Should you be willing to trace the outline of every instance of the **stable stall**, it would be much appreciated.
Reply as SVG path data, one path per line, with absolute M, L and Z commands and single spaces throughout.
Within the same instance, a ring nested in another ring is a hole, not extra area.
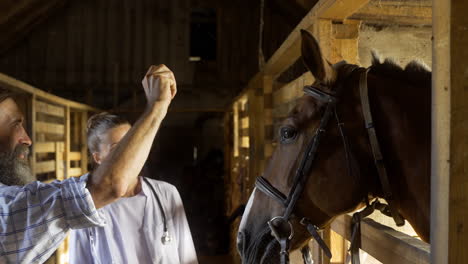
M 372 256 L 373 261 L 385 263 L 430 263 L 432 257 L 432 263 L 465 263 L 468 259 L 466 251 L 462 249 L 468 236 L 465 226 L 467 222 L 467 182 L 463 172 L 466 167 L 466 151 L 456 145 L 466 146 L 466 124 L 466 102 L 453 97 L 466 98 L 462 84 L 466 77 L 460 70 L 453 70 L 455 61 L 464 66 L 468 58 L 466 52 L 454 46 L 456 42 L 462 47 L 466 42 L 466 30 L 467 20 L 460 10 L 467 9 L 468 5 L 456 1 L 400 0 L 319 0 L 290 34 L 280 47 L 266 63 L 263 69 L 254 76 L 242 92 L 233 102 L 226 116 L 226 137 L 229 143 L 227 169 L 230 173 L 226 183 L 229 188 L 227 199 L 228 216 L 238 205 L 245 204 L 254 185 L 255 178 L 261 174 L 276 145 L 277 128 L 280 121 L 285 118 L 303 92 L 304 85 L 311 84 L 314 80 L 311 74 L 300 67 L 300 29 L 309 30 L 318 40 L 325 57 L 333 63 L 343 60 L 365 66 L 370 66 L 370 49 L 377 49 L 384 58 L 390 57 L 403 67 L 411 60 L 418 58 L 427 65 L 433 66 L 433 99 L 432 230 L 431 234 L 435 241 L 430 245 L 419 240 L 411 227 L 397 230 L 386 226 L 391 220 L 383 221 L 380 216 L 363 221 L 361 249 Z M 351 216 L 339 216 L 322 235 L 324 239 L 331 247 L 334 256 L 331 260 L 323 256 L 315 242 L 311 243 L 314 263 L 345 263 L 349 244 L 351 228 Z M 238 222 L 232 225 L 231 240 L 235 241 Z M 237 254 L 233 245 L 232 256 Z M 453 200 L 457 201 L 456 205 L 448 202 Z M 456 157 L 453 164 L 450 157 Z

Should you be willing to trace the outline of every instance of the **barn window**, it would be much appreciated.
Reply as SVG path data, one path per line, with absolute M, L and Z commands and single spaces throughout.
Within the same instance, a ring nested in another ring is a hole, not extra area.
M 196 8 L 191 11 L 190 30 L 190 56 L 189 61 L 216 60 L 217 27 L 216 24 L 216 13 L 214 9 L 208 8 Z

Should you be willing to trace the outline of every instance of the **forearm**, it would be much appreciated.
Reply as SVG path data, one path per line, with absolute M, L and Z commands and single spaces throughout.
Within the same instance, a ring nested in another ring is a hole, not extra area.
M 141 170 L 148 157 L 153 141 L 162 121 L 166 114 L 169 101 L 158 101 L 147 109 L 133 127 L 120 142 L 117 146 L 95 171 L 91 177 L 90 182 L 88 186 L 95 202 L 96 207 L 99 208 L 121 197 L 135 189 L 138 183 L 138 177 Z

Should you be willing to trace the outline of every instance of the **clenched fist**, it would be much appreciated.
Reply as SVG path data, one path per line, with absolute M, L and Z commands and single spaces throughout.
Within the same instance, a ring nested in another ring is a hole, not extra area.
M 176 82 L 173 72 L 169 68 L 163 64 L 156 66 L 152 65 L 150 67 L 142 81 L 142 82 L 149 105 L 152 105 L 156 102 L 170 102 L 174 97 L 177 91 Z

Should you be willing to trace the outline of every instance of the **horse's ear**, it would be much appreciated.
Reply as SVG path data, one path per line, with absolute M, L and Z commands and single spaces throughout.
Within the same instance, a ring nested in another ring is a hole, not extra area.
M 337 77 L 337 74 L 335 70 L 325 58 L 323 58 L 319 45 L 317 41 L 309 32 L 305 30 L 301 30 L 302 41 L 301 50 L 302 54 L 302 58 L 305 64 L 315 78 L 320 81 L 327 84 L 331 84 L 335 82 Z

